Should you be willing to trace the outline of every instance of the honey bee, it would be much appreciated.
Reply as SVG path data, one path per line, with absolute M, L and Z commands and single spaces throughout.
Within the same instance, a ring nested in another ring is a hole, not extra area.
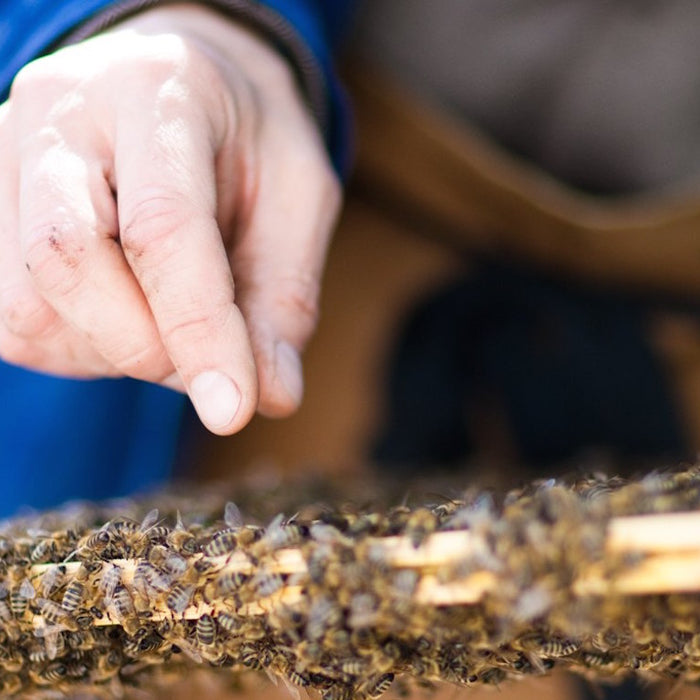
M 202 551 L 205 556 L 211 558 L 219 556 L 227 555 L 234 551 L 238 545 L 237 533 L 243 526 L 243 519 L 239 510 L 235 503 L 230 501 L 225 505 L 224 518 L 225 528 L 217 532 L 212 538 L 204 547 Z
M 39 686 L 44 686 L 55 685 L 64 680 L 68 674 L 68 668 L 63 662 L 53 662 L 37 671 L 31 668 L 29 670 L 29 676 L 34 683 Z
M 422 507 L 414 510 L 408 517 L 406 521 L 404 533 L 410 540 L 414 548 L 418 548 L 425 540 L 425 539 L 437 529 L 439 522 L 437 517 L 433 511 L 426 507 Z
M 209 614 L 204 614 L 196 621 L 196 637 L 199 643 L 205 646 L 209 646 L 213 645 L 216 639 L 216 624 L 213 618 Z
M 169 548 L 177 554 L 186 558 L 196 554 L 199 550 L 199 546 L 195 537 L 184 526 L 180 514 L 178 513 L 176 525 L 174 529 L 169 532 L 166 538 L 166 542 Z
M 226 595 L 238 591 L 250 580 L 250 576 L 239 571 L 225 571 L 217 577 L 214 584 L 215 591 L 212 595 L 214 598 L 218 594 Z
M 105 606 L 109 607 L 110 606 L 117 588 L 121 584 L 122 576 L 122 571 L 120 567 L 113 563 L 108 563 L 103 570 L 99 585 L 103 593 Z
M 368 670 L 368 664 L 364 659 L 355 657 L 356 658 L 351 657 L 341 661 L 340 665 L 340 669 L 343 674 L 351 678 L 363 675 Z
M 17 673 L 22 670 L 25 664 L 25 659 L 24 657 L 18 648 L 0 648 L 0 666 L 5 671 L 11 673 Z
M 195 587 L 192 585 L 187 585 L 178 583 L 172 587 L 166 599 L 166 604 L 169 610 L 176 615 L 180 615 L 184 612 L 188 605 Z
M 53 660 L 64 654 L 66 647 L 66 642 L 63 633 L 63 626 L 59 625 L 45 626 L 35 630 L 35 634 L 43 638 L 43 645 L 39 647 L 44 656 L 40 661 Z M 41 631 L 41 635 L 37 634 Z
M 205 557 L 212 558 L 227 555 L 235 551 L 238 545 L 237 535 L 235 530 L 225 530 L 218 533 L 203 547 L 202 551 Z
M 95 532 L 90 533 L 82 537 L 78 542 L 77 547 L 73 554 L 66 558 L 67 562 L 74 554 L 79 554 L 84 558 L 95 557 L 100 558 L 107 549 L 112 544 L 112 538 L 108 528 L 109 523 L 105 525 Z
M 23 682 L 21 676 L 15 673 L 6 673 L 2 675 L 2 694 L 7 697 L 18 694 L 23 689 Z
M 76 579 L 69 583 L 64 593 L 61 605 L 66 612 L 73 613 L 82 602 L 85 595 L 85 585 L 80 581 Z
M 333 685 L 322 693 L 322 700 L 352 700 L 355 696 L 354 688 L 350 685 L 338 684 Z
M 225 612 L 219 612 L 216 618 L 216 620 L 222 629 L 232 635 L 237 635 L 244 623 L 244 618 L 239 617 Z
M 47 567 L 41 575 L 39 585 L 41 592 L 44 597 L 50 597 L 53 593 L 61 588 L 65 581 L 66 575 L 66 569 L 65 565 L 55 565 L 53 566 Z
M 151 597 L 150 592 L 165 592 L 170 590 L 172 582 L 172 576 L 164 571 L 156 567 L 148 561 L 142 560 L 137 565 L 134 575 L 134 586 L 145 598 L 150 600 Z
M 341 620 L 342 612 L 338 605 L 330 598 L 326 596 L 322 596 L 313 602 L 309 610 L 306 628 L 306 634 L 307 638 L 312 640 L 322 638 L 326 630 L 338 624 Z
M 278 514 L 269 524 L 261 538 L 257 541 L 253 547 L 253 556 L 259 556 L 267 552 L 271 552 L 280 549 L 298 544 L 308 533 L 307 528 L 294 521 L 293 518 L 286 521 L 283 514 Z
M 162 571 L 173 578 L 177 578 L 184 574 L 187 568 L 187 560 L 182 556 L 176 552 L 174 552 L 164 546 L 156 545 L 151 548 L 148 555 L 148 561 L 154 567 Z
M 111 608 L 114 612 L 114 616 L 123 627 L 128 634 L 132 634 L 139 628 L 139 619 L 136 613 L 133 601 L 129 592 L 123 585 L 117 585 L 111 602 Z
M 23 618 L 27 610 L 28 602 L 36 597 L 36 592 L 32 584 L 28 578 L 24 577 L 20 583 L 11 584 L 9 595 L 9 606 L 12 613 L 16 618 Z M 24 573 L 24 569 L 22 567 L 13 571 L 15 577 Z
M 378 676 L 371 677 L 362 684 L 358 690 L 358 694 L 362 697 L 373 699 L 378 698 L 388 690 L 394 679 L 394 673 L 386 673 Z
M 352 596 L 349 607 L 348 624 L 351 628 L 371 627 L 376 622 L 378 611 L 378 602 L 375 596 L 368 592 L 361 592 Z
M 245 666 L 254 670 L 262 670 L 263 666 L 262 659 L 257 646 L 246 642 L 242 644 L 239 651 L 238 660 Z
M 250 581 L 250 587 L 259 597 L 267 597 L 272 595 L 282 588 L 284 584 L 284 580 L 280 574 L 262 569 L 257 571 Z
M 78 627 L 77 623 L 61 605 L 52 600 L 39 597 L 36 599 L 35 603 L 41 615 L 47 622 L 60 626 L 65 629 L 72 631 L 77 631 Z

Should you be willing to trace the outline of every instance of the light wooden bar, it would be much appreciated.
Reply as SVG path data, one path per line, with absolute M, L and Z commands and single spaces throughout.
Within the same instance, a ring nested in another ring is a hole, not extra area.
M 614 519 L 609 524 L 605 550 L 614 558 L 625 552 L 643 554 L 639 563 L 610 581 L 603 576 L 604 561 L 574 582 L 574 592 L 579 595 L 594 595 L 619 594 L 636 595 L 691 592 L 700 592 L 700 512 L 622 517 Z M 467 530 L 435 532 L 417 547 L 406 537 L 397 536 L 365 540 L 363 544 L 373 548 L 387 565 L 397 568 L 412 568 L 420 571 L 421 575 L 414 598 L 418 604 L 439 606 L 476 604 L 497 584 L 496 575 L 488 571 L 473 572 L 464 578 L 444 583 L 435 575 L 438 570 L 465 560 L 481 540 Z M 235 612 L 244 615 L 263 614 L 281 602 L 292 606 L 303 594 L 302 586 L 287 585 L 273 596 L 246 604 Z M 280 549 L 265 563 L 268 570 L 286 574 L 305 574 L 307 569 L 301 549 Z M 211 559 L 211 570 L 219 573 L 228 572 L 254 573 L 255 565 L 241 551 Z M 183 617 L 188 620 L 216 612 L 216 606 L 200 603 L 185 610 Z M 113 560 L 122 570 L 122 581 L 128 585 L 132 582 L 137 561 Z M 52 563 L 32 566 L 32 579 L 41 576 Z M 153 610 L 152 620 L 172 615 L 169 610 Z M 69 575 L 78 569 L 79 561 L 64 564 Z M 98 624 L 118 624 L 116 620 L 107 615 Z M 203 556 L 195 555 L 191 561 Z

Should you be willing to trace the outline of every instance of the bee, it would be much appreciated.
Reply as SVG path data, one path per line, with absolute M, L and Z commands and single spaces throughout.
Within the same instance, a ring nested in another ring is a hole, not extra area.
M 151 565 L 172 577 L 176 578 L 184 574 L 187 568 L 187 560 L 179 554 L 157 544 L 149 550 L 148 560 Z
M 363 658 L 351 657 L 341 661 L 340 668 L 341 672 L 347 676 L 352 677 L 362 676 L 368 669 L 367 663 Z
M 287 672 L 287 676 L 289 680 L 293 685 L 301 687 L 306 687 L 310 685 L 309 678 L 305 674 L 297 672 L 295 669 L 291 668 Z
M 94 631 L 86 630 L 76 632 L 69 632 L 65 634 L 67 646 L 73 650 L 90 650 L 99 644 L 101 640 L 98 640 Z
M 122 576 L 122 571 L 120 567 L 113 563 L 108 563 L 103 570 L 99 585 L 103 593 L 105 606 L 108 607 L 110 606 L 117 588 L 121 584 Z
M 313 522 L 308 529 L 310 537 L 316 542 L 323 545 L 353 547 L 353 540 L 345 535 L 337 528 L 334 525 L 323 522 Z
M 297 523 L 292 519 L 285 521 L 283 514 L 278 514 L 271 522 L 266 529 L 263 535 L 255 544 L 253 548 L 253 556 L 258 556 L 264 553 L 273 551 L 298 544 L 308 533 L 308 528 Z
M 22 670 L 25 664 L 25 658 L 18 648 L 0 648 L 0 666 L 5 671 L 11 673 L 16 673 Z
M 52 662 L 38 671 L 29 668 L 29 676 L 34 683 L 39 686 L 48 686 L 57 684 L 65 679 L 68 674 L 68 667 L 63 662 Z
M 107 549 L 112 544 L 112 536 L 108 528 L 109 522 L 98 530 L 84 536 L 78 541 L 77 548 L 74 553 L 77 553 L 86 558 L 92 556 L 100 558 Z M 70 559 L 72 555 L 67 558 Z
M 252 578 L 250 582 L 251 587 L 260 597 L 267 597 L 272 595 L 282 588 L 284 581 L 281 575 L 277 573 L 266 571 L 263 569 L 257 572 Z
M 372 699 L 378 698 L 388 690 L 394 679 L 394 673 L 386 673 L 378 676 L 371 677 L 361 685 L 358 691 L 358 695 Z
M 173 586 L 166 599 L 166 604 L 169 610 L 177 615 L 181 615 L 187 607 L 195 587 L 191 585 L 178 584 Z
M 121 653 L 115 649 L 106 649 L 96 653 L 96 660 L 90 674 L 92 682 L 103 682 L 116 676 L 119 672 L 122 662 Z
M 378 602 L 375 596 L 367 592 L 354 594 L 350 601 L 348 619 L 348 625 L 352 628 L 368 627 L 373 625 L 377 618 Z
M 320 665 L 320 663 L 324 653 L 324 648 L 322 644 L 316 641 L 303 640 L 296 647 L 298 655 L 302 665 Z
M 174 529 L 169 532 L 166 538 L 166 542 L 169 548 L 179 555 L 186 557 L 196 554 L 200 549 L 196 539 L 184 526 L 180 514 L 178 513 L 176 525 Z
M 232 530 L 226 530 L 220 532 L 213 536 L 211 540 L 203 547 L 202 551 L 205 557 L 212 558 L 220 556 L 224 556 L 229 554 L 236 550 L 238 543 L 236 531 Z
M 587 666 L 598 668 L 611 665 L 613 661 L 612 657 L 605 653 L 587 652 L 582 653 L 582 659 Z
M 196 637 L 199 643 L 206 646 L 210 646 L 214 644 L 216 637 L 216 624 L 213 618 L 209 614 L 204 614 L 196 621 Z
M 34 564 L 52 561 L 57 551 L 56 543 L 51 537 L 43 537 L 34 547 L 31 552 L 30 561 Z
M 239 571 L 226 571 L 217 577 L 216 584 L 217 588 L 220 593 L 225 594 L 233 592 L 239 589 L 250 580 L 250 576 Z
M 405 526 L 404 533 L 410 540 L 414 548 L 418 548 L 425 540 L 425 539 L 437 529 L 439 522 L 437 517 L 433 511 L 426 507 L 416 508 L 408 517 Z
M 12 613 L 16 618 L 23 618 L 27 609 L 29 600 L 33 600 L 36 596 L 36 592 L 32 584 L 28 578 L 24 578 L 18 585 L 14 585 L 10 588 L 9 597 L 9 606 Z
M 2 695 L 8 697 L 18 694 L 23 689 L 23 682 L 21 676 L 15 673 L 6 673 L 2 675 Z
M 39 584 L 41 592 L 44 597 L 50 597 L 53 593 L 61 588 L 65 581 L 66 575 L 66 569 L 65 565 L 55 565 L 46 568 L 46 570 L 42 573 Z
M 39 597 L 36 599 L 35 603 L 41 615 L 47 622 L 60 626 L 65 629 L 72 631 L 77 631 L 78 627 L 77 623 L 61 605 L 52 600 Z
M 244 623 L 245 619 L 225 612 L 221 612 L 217 615 L 216 620 L 222 629 L 232 635 L 237 635 Z
M 61 605 L 66 612 L 73 613 L 82 602 L 85 595 L 85 585 L 76 579 L 69 583 L 64 593 L 62 600 Z
M 114 616 L 124 628 L 128 634 L 133 634 L 139 625 L 139 620 L 129 591 L 122 585 L 117 585 L 111 603 L 111 607 L 114 612 Z
M 338 684 L 333 685 L 323 692 L 322 696 L 322 700 L 353 700 L 355 693 L 353 687 L 349 685 Z
M 337 654 L 341 654 L 345 655 L 351 645 L 351 634 L 345 629 L 336 627 L 327 631 L 323 637 L 323 646 L 330 652 Z
M 257 646 L 247 643 L 241 645 L 239 653 L 239 661 L 245 666 L 254 670 L 262 670 L 263 666 L 262 659 Z
M 134 573 L 134 586 L 145 598 L 150 600 L 149 588 L 151 592 L 165 592 L 170 590 L 172 582 L 172 576 L 145 560 L 139 562 Z
M 210 558 L 220 556 L 227 555 L 234 551 L 238 545 L 237 533 L 243 526 L 243 519 L 239 510 L 235 503 L 229 501 L 225 507 L 224 515 L 225 529 L 218 531 L 212 538 L 203 548 L 203 554 Z
M 561 657 L 568 656 L 576 651 L 581 647 L 580 643 L 573 640 L 561 639 L 551 639 L 544 642 L 539 648 L 538 653 L 539 653 L 547 657 L 552 657 L 556 658 Z
M 135 658 L 151 654 L 161 649 L 166 642 L 161 636 L 155 633 L 132 637 L 125 640 L 123 647 L 125 655 Z
M 312 640 L 322 638 L 326 629 L 337 625 L 340 621 L 342 616 L 342 612 L 339 606 L 330 597 L 324 596 L 314 601 L 309 610 L 306 628 L 306 634 L 307 638 Z
M 35 630 L 35 635 L 43 637 L 43 644 L 38 648 L 44 656 L 38 661 L 53 660 L 62 655 L 66 649 L 66 642 L 62 632 L 64 628 L 60 625 L 55 625 L 51 626 L 46 626 Z

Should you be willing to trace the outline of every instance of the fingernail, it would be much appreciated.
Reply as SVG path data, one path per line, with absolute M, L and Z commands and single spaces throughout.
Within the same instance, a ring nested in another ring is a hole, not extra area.
M 227 427 L 233 420 L 240 404 L 241 396 L 237 386 L 230 378 L 220 372 L 211 370 L 203 372 L 195 377 L 190 384 L 189 391 L 190 397 L 201 420 L 211 429 L 221 429 Z
M 301 361 L 298 353 L 287 341 L 281 341 L 276 344 L 275 354 L 276 370 L 277 376 L 287 392 L 297 405 L 300 403 L 303 395 L 303 373 Z

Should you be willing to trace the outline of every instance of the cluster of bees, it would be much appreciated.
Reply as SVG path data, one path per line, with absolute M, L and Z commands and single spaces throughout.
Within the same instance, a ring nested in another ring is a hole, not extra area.
M 8 522 L 0 530 L 0 693 L 7 696 L 75 691 L 114 695 L 124 686 L 153 684 L 166 673 L 176 676 L 193 667 L 210 667 L 232 677 L 252 669 L 283 680 L 295 696 L 301 688 L 316 689 L 325 700 L 376 699 L 392 686 L 397 690 L 444 681 L 464 686 L 491 684 L 564 667 L 599 678 L 634 672 L 654 678 L 700 680 L 700 595 L 579 597 L 571 584 L 592 565 L 603 566 L 610 581 L 635 560 L 604 558 L 605 530 L 611 516 L 700 509 L 700 468 L 674 473 L 657 473 L 629 482 L 596 474 L 568 484 L 542 480 L 503 495 L 471 492 L 418 506 L 399 505 L 376 511 L 348 505 L 307 504 L 293 516 L 278 515 L 265 524 L 247 522 L 233 503 L 189 502 L 186 519 L 178 514 L 184 502 L 162 497 L 157 511 L 132 500 L 105 508 L 80 506 Z M 417 552 L 434 532 L 468 529 L 473 546 L 446 565 L 395 566 L 382 546 L 383 537 L 403 536 Z M 432 604 L 415 595 L 426 575 L 447 586 L 480 571 L 488 571 L 498 583 L 476 604 Z M 303 565 L 285 566 L 280 553 L 294 549 Z

